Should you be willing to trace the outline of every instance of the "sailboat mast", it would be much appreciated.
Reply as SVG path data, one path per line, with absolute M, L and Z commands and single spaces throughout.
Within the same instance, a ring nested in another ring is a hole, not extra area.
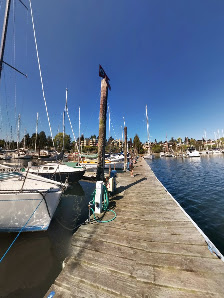
M 64 153 L 65 143 L 65 109 L 63 112 L 63 151 Z
M 17 135 L 17 150 L 19 150 L 19 146 L 20 132 L 20 113 L 18 116 L 18 120 Z
M 110 115 L 110 110 L 108 106 L 109 118 L 109 136 L 108 140 L 110 140 L 110 126 L 111 122 Z M 110 150 L 109 154 L 111 154 L 111 141 L 110 144 L 110 149 L 108 150 Z
M 150 146 L 149 133 L 149 128 L 148 117 L 147 108 L 147 104 L 146 106 L 146 113 L 147 127 L 148 143 L 148 153 L 150 153 Z
M 10 8 L 11 0 L 7 0 L 6 2 L 5 13 L 3 26 L 2 35 L 0 51 L 0 80 L 1 78 L 2 67 L 4 54 L 5 46 L 6 37 L 8 25 L 9 14 Z
M 80 156 L 81 158 L 80 153 L 80 128 L 81 124 L 80 119 L 80 106 L 79 108 L 79 150 L 78 159 L 78 163 L 80 160 Z
M 26 133 L 26 128 L 24 131 L 24 148 L 25 150 L 25 145 L 26 145 L 25 141 Z
M 123 129 L 121 125 L 122 133 L 122 152 L 124 150 L 123 147 Z
M 38 113 L 37 111 L 37 115 L 36 126 L 36 132 L 35 145 L 35 154 L 36 152 L 37 142 L 37 138 L 38 124 Z
M 64 150 L 64 145 L 65 131 L 65 110 L 68 114 L 67 102 L 68 92 L 68 88 L 66 88 L 66 99 L 65 108 L 63 114 L 63 152 Z

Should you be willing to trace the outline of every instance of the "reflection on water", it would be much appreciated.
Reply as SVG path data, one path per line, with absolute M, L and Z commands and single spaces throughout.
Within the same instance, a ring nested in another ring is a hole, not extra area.
M 206 155 L 199 158 L 159 158 L 149 162 L 152 169 L 158 178 L 168 190 L 198 225 L 216 246 L 223 255 L 224 253 L 224 193 L 223 189 L 224 173 L 224 155 L 220 155 L 214 156 L 210 155 Z
M 0 297 L 15 298 L 42 298 L 45 294 L 60 272 L 62 267 L 62 263 L 68 254 L 70 246 L 70 241 L 75 228 L 86 220 L 88 216 L 88 204 L 92 193 L 95 188 L 95 184 L 82 181 L 75 183 L 70 186 L 63 195 L 48 230 L 44 232 L 33 232 L 22 233 L 16 241 L 6 256 L 0 264 Z M 18 233 L 0 233 L 0 257 L 2 257 L 6 250 L 15 238 Z M 24 166 L 23 162 L 19 165 Z

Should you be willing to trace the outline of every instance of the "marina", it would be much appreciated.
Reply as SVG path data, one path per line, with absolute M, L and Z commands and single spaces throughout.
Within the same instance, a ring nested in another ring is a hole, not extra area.
M 207 0 L 162 3 L 144 1 L 140 4 L 125 0 L 120 3 L 91 1 L 87 2 L 67 0 L 66 6 L 62 1 L 0 0 L 0 15 L 1 40 L 0 49 L 0 277 L 0 298 L 140 297 L 184 297 L 224 297 L 224 212 L 223 195 L 224 163 L 224 129 L 219 129 L 223 124 L 223 36 L 222 31 L 224 3 L 211 3 Z
M 47 298 L 51 293 L 56 297 L 87 297 L 91 295 L 101 297 L 114 297 L 118 296 L 131 297 L 157 296 L 166 297 L 222 297 L 224 293 L 223 279 L 224 271 L 223 256 L 209 243 L 211 249 L 213 253 L 209 250 L 208 245 L 200 231 L 190 218 L 184 212 L 155 176 L 145 161 L 141 160 L 135 168 L 135 178 L 130 177 L 130 172 L 118 174 L 118 183 L 117 193 L 111 198 L 110 207 L 116 212 L 117 216 L 115 220 L 104 224 L 95 222 L 81 226 L 74 234 L 71 241 L 71 252 L 64 262 L 64 268 L 46 294 Z M 103 216 L 104 221 L 109 220 L 111 216 L 110 211 Z

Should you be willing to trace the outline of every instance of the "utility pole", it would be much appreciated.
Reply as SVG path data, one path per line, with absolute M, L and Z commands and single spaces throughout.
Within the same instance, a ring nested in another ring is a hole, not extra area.
M 104 175 L 105 155 L 106 133 L 106 120 L 107 106 L 108 88 L 110 89 L 109 79 L 100 64 L 99 69 L 99 76 L 102 77 L 101 84 L 101 95 L 100 104 L 99 125 L 99 129 L 98 150 L 98 156 L 97 171 L 96 180 L 99 181 L 103 181 L 104 179 Z
M 124 143 L 125 141 L 124 148 L 124 171 L 126 171 L 127 167 L 127 128 L 125 125 L 124 130 Z

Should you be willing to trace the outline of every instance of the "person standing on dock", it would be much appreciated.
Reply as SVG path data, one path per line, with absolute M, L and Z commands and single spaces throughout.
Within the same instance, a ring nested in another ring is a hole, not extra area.
M 127 157 L 127 171 L 131 170 L 130 169 L 129 167 L 130 163 L 130 157 L 128 152 Z
M 133 162 L 133 156 L 131 156 L 129 160 L 129 169 L 131 173 L 131 177 L 134 177 L 133 170 L 134 167 Z

